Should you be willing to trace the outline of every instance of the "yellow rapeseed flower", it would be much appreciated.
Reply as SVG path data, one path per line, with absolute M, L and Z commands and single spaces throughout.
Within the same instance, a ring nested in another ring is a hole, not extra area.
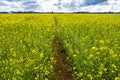
M 89 74 L 86 76 L 90 78 L 90 80 L 94 79 L 92 78 L 94 77 L 90 74 Z
M 14 48 L 10 48 L 10 52 L 13 52 L 14 50 Z
M 94 57 L 91 53 L 88 58 L 90 58 Z
M 36 54 L 36 50 L 35 49 L 31 51 L 33 52 L 31 53 Z
M 100 40 L 99 43 L 104 44 L 104 40 Z
M 79 50 L 75 50 L 75 53 L 79 54 Z
M 77 54 L 73 54 L 74 59 L 76 56 L 77 58 Z
M 45 80 L 50 80 L 47 78 L 45 78 Z
M 42 59 L 44 57 L 44 53 L 40 53 L 40 58 Z
M 99 71 L 99 75 L 102 75 L 104 73 L 101 71 Z
M 21 73 L 18 69 L 14 72 L 19 75 L 20 73 L 21 75 Z
M 120 80 L 120 77 L 115 77 L 115 79 L 113 80 Z
M 116 70 L 118 70 L 115 64 L 110 65 Z
M 98 48 L 94 46 L 90 49 L 97 51 L 98 49 Z
M 77 75 L 78 77 L 82 77 L 83 75 L 82 71 L 81 73 L 80 71 Z
M 111 50 L 110 49 L 109 54 L 113 55 L 115 53 L 113 52 L 115 51 Z

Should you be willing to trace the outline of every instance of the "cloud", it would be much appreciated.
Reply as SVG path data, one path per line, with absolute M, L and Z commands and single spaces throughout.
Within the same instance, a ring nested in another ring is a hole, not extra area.
M 12 1 L 2 0 L 4 1 L 0 1 L 0 11 L 6 11 L 4 12 L 11 11 L 22 11 L 23 10 L 19 4 L 15 1 L 11 0 Z
M 99 3 L 95 5 L 86 6 L 81 8 L 81 11 L 85 11 L 94 12 L 111 12 L 109 11 L 114 12 L 120 12 L 120 0 L 107 0 L 109 1 Z
M 98 12 L 107 12 L 111 11 L 116 12 L 120 12 L 120 0 L 0 0 L 0 11 L 29 11 L 48 12 L 54 11 L 59 12 L 57 11 L 62 12 L 81 11 Z
M 29 10 L 29 11 L 38 9 L 40 7 L 35 0 L 25 0 L 21 2 L 22 9 L 23 7 L 24 9 L 25 10 Z
M 37 4 L 40 6 L 42 6 L 37 10 L 40 11 L 53 11 L 58 9 L 58 7 L 53 4 L 56 4 L 60 1 L 58 0 L 52 0 L 52 3 L 51 0 L 36 0 Z
M 99 4 L 99 3 L 107 1 L 108 0 L 85 0 L 85 4 L 88 5 L 92 5 Z

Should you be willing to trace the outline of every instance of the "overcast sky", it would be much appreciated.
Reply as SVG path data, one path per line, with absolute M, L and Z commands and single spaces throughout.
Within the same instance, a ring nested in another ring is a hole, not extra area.
M 97 12 L 110 12 L 108 11 L 116 12 L 120 12 L 120 0 L 0 0 L 0 12 L 7 11 L 7 12 L 10 11 L 30 11 L 45 12 L 52 12 L 50 11 L 59 12 L 72 12 L 76 11 L 74 12 L 82 11 Z

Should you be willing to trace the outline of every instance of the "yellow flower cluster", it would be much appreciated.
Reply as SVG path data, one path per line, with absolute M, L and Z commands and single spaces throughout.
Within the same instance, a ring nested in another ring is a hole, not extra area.
M 54 74 L 54 68 L 53 64 L 57 62 L 56 61 L 54 57 L 53 48 L 53 42 L 55 35 L 56 31 L 57 32 L 63 45 L 64 49 L 66 49 L 67 58 L 69 62 L 69 69 L 74 77 L 75 80 L 120 80 L 120 41 L 119 43 L 120 37 L 120 21 L 119 14 L 64 14 L 18 14 L 9 14 L 3 15 L 5 14 L 0 14 L 0 79 L 3 80 L 50 80 Z M 54 23 L 53 16 L 55 16 L 58 20 L 58 29 L 55 28 Z

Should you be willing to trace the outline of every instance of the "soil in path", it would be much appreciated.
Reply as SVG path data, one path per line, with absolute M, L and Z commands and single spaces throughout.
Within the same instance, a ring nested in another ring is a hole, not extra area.
M 63 46 L 62 41 L 61 41 L 59 36 L 58 33 L 56 33 L 53 41 L 53 51 L 55 54 L 54 55 L 56 62 L 54 65 L 54 71 L 55 75 L 54 76 L 51 80 L 74 80 L 71 72 L 68 71 L 69 66 L 69 62 L 67 58 L 68 56 L 66 52 L 66 51 Z M 57 21 L 55 17 L 54 19 L 55 25 L 55 27 L 59 27 L 57 25 Z

